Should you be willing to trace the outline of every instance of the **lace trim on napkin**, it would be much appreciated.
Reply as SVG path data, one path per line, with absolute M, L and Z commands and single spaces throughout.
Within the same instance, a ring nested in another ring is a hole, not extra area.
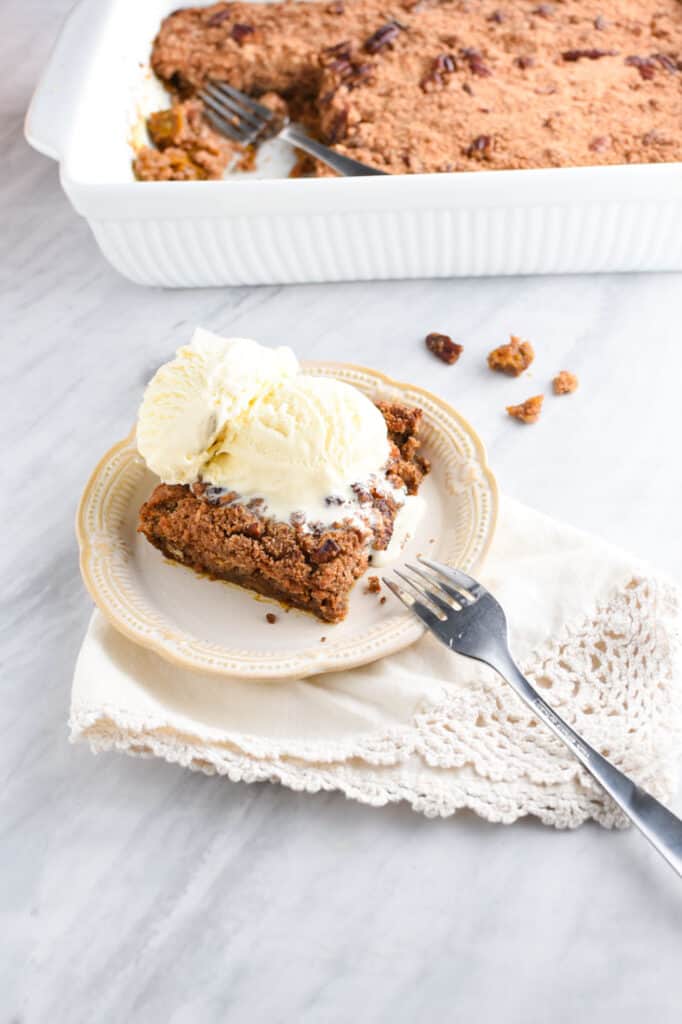
M 298 791 L 340 790 L 348 797 L 377 806 L 402 800 L 427 816 L 446 816 L 467 807 L 489 821 L 509 823 L 529 813 L 556 827 L 575 827 L 591 817 L 608 828 L 625 824 L 622 815 L 566 750 L 492 672 L 485 670 L 464 685 L 444 682 L 439 699 L 422 702 L 411 722 L 367 737 L 359 736 L 342 743 L 314 743 L 231 734 L 217 742 L 208 736 L 180 734 L 161 721 L 134 719 L 111 706 L 104 708 L 73 707 L 70 722 L 72 741 L 85 738 L 94 752 L 114 749 L 139 756 L 156 756 L 208 774 L 218 773 L 236 781 L 276 781 Z M 544 696 L 591 744 L 660 799 L 668 800 L 674 791 L 682 736 L 682 698 L 676 681 L 680 667 L 679 600 L 675 587 L 643 576 L 633 578 L 590 616 L 564 627 L 559 636 L 535 649 L 522 667 Z

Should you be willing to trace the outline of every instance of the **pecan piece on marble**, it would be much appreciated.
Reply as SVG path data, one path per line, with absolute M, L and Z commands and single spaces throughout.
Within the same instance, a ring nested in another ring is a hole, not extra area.
M 463 350 L 463 346 L 455 342 L 447 335 L 436 332 L 430 332 L 425 339 L 425 344 L 429 351 L 446 364 L 451 365 L 457 362 Z

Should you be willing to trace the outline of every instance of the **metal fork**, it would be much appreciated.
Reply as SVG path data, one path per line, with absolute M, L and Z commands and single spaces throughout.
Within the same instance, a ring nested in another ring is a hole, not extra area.
M 568 748 L 678 874 L 682 875 L 682 821 L 653 797 L 633 782 L 586 742 L 547 704 L 521 672 L 509 649 L 507 620 L 501 605 L 481 584 L 464 572 L 420 556 L 419 561 L 431 571 L 410 564 L 406 566 L 411 575 L 395 570 L 397 576 L 409 586 L 410 593 L 389 579 L 383 578 L 386 585 L 450 650 L 488 665 L 506 680 L 538 717 Z
M 383 175 L 382 171 L 340 154 L 310 137 L 299 128 L 291 124 L 284 118 L 225 82 L 209 81 L 198 94 L 206 108 L 206 116 L 216 130 L 243 145 L 254 145 L 270 138 L 282 139 L 313 156 L 344 176 L 360 176 Z

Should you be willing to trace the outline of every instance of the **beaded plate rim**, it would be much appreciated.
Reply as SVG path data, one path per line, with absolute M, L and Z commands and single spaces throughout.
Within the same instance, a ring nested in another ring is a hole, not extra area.
M 78 507 L 76 526 L 82 578 L 95 604 L 115 628 L 133 642 L 184 668 L 207 673 L 253 679 L 290 679 L 346 669 L 368 663 L 408 647 L 424 634 L 422 623 L 396 603 L 388 617 L 363 629 L 361 613 L 353 635 L 335 643 L 332 624 L 323 624 L 331 642 L 326 645 L 306 646 L 290 652 L 217 644 L 187 631 L 152 603 L 136 584 L 133 553 L 123 535 L 123 524 L 133 491 L 147 470 L 136 448 L 134 431 L 108 451 L 98 463 L 86 485 Z M 470 423 L 445 401 L 419 386 L 395 380 L 378 371 L 353 364 L 329 362 L 304 362 L 303 367 L 306 373 L 327 376 L 350 383 L 375 399 L 399 400 L 423 408 L 425 441 L 431 457 L 443 462 L 439 495 L 445 505 L 456 506 L 455 526 L 446 528 L 434 556 L 471 572 L 481 567 L 494 536 L 498 511 L 498 489 L 482 442 Z

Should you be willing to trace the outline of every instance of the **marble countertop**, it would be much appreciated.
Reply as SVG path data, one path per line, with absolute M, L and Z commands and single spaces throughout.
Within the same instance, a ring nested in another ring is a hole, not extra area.
M 482 434 L 502 490 L 628 548 L 682 580 L 682 535 L 679 530 L 682 345 L 680 275 L 439 281 L 173 292 L 140 289 L 121 278 L 103 261 L 85 223 L 73 213 L 59 187 L 56 165 L 26 147 L 21 122 L 32 87 L 69 0 L 8 0 L 1 42 L 6 81 L 0 101 L 6 162 L 1 184 L 4 305 L 2 445 L 4 468 L 0 647 L 3 668 L 2 745 L 0 1018 L 9 1022 L 349 1022 L 467 1021 L 537 1024 L 583 1021 L 678 1023 L 682 1010 L 679 965 L 682 906 L 681 883 L 636 833 L 611 834 L 593 825 L 560 834 L 531 821 L 508 827 L 489 825 L 468 814 L 430 822 L 399 805 L 377 811 L 331 795 L 306 796 L 269 785 L 231 784 L 151 761 L 101 755 L 68 744 L 66 723 L 72 667 L 92 607 L 79 579 L 73 521 L 79 492 L 100 453 L 129 430 L 144 382 L 198 323 L 217 331 L 294 344 L 300 356 L 358 361 L 433 389 L 452 401 Z M 566 366 L 583 382 L 578 395 L 551 404 L 537 427 L 519 428 L 502 413 L 504 404 L 543 389 L 552 373 Z M 511 331 L 531 337 L 539 353 L 529 381 L 494 379 L 485 368 L 484 354 Z M 425 353 L 421 338 L 429 329 L 448 331 L 465 344 L 467 358 L 450 370 Z

